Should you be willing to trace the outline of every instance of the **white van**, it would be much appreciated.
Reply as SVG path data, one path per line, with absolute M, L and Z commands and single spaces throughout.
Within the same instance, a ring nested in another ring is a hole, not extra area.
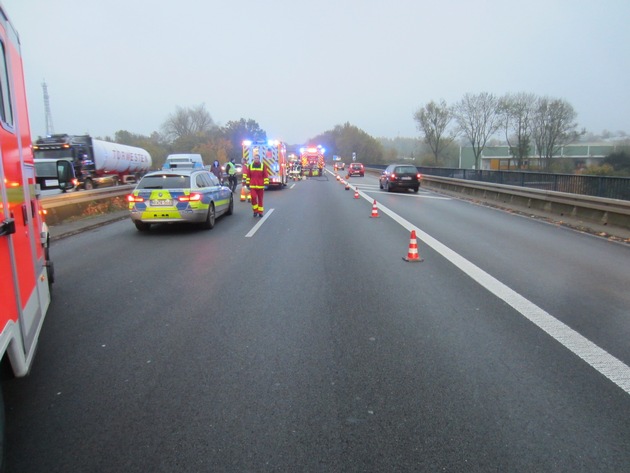
M 167 156 L 166 160 L 161 170 L 189 168 L 198 168 L 200 169 L 205 168 L 200 154 L 172 154 Z

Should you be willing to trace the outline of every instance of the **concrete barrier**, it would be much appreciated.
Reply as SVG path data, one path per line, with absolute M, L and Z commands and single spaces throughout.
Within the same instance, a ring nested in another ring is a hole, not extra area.
M 530 212 L 540 215 L 561 218 L 571 218 L 598 225 L 621 228 L 625 230 L 630 230 L 630 202 L 626 201 L 587 196 L 522 187 L 488 183 L 458 179 L 423 175 L 422 182 L 423 187 L 443 193 L 466 197 L 508 208 Z

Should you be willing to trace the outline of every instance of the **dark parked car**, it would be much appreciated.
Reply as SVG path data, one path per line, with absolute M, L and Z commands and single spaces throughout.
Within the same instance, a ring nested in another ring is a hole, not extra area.
M 361 177 L 365 176 L 364 175 L 364 168 L 363 164 L 359 163 L 351 163 L 348 168 L 347 176 L 349 177 L 357 175 Z
M 418 192 L 420 185 L 421 175 L 415 166 L 402 164 L 391 164 L 382 173 L 379 179 L 379 187 L 388 191 L 388 192 L 397 189 L 413 189 L 414 192 Z

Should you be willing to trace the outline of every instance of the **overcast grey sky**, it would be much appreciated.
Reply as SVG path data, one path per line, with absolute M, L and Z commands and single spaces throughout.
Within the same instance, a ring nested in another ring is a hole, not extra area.
M 623 130 L 630 133 L 630 0 L 314 0 L 205 0 L 0 0 L 21 37 L 33 136 L 46 134 L 42 81 L 47 82 L 55 133 L 106 135 L 122 130 L 146 135 L 158 130 L 177 106 L 192 107 L 203 104 L 218 125 L 242 118 L 256 120 L 269 136 L 295 145 L 347 121 L 375 137 L 419 137 L 413 113 L 429 101 L 444 99 L 452 105 L 466 93 L 490 92 L 496 95 L 520 92 L 565 99 L 577 110 L 579 125 L 594 133 Z

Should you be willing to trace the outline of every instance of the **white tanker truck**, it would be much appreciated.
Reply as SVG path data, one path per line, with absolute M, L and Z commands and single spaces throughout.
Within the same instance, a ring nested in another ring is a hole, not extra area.
M 152 162 L 150 154 L 145 150 L 141 148 L 94 139 L 87 135 L 74 135 L 60 134 L 38 139 L 33 146 L 35 162 L 39 159 L 64 159 L 71 158 L 80 187 L 87 190 L 95 188 L 137 182 L 141 176 L 150 169 Z

